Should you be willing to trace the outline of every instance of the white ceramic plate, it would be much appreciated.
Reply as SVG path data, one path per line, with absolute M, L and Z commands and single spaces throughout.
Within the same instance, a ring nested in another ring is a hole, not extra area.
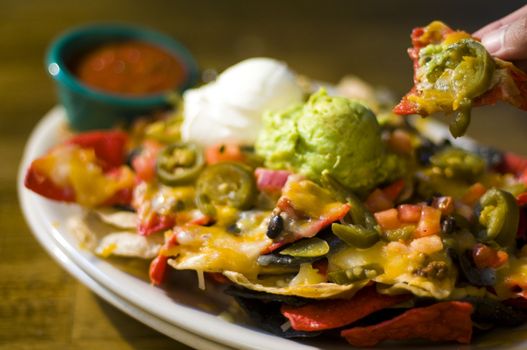
M 67 231 L 66 219 L 79 213 L 81 209 L 76 205 L 61 204 L 43 198 L 24 188 L 23 181 L 25 170 L 31 161 L 44 153 L 56 142 L 59 128 L 64 122 L 64 110 L 58 106 L 49 112 L 35 128 L 28 141 L 21 164 L 18 181 L 20 202 L 25 216 L 38 240 L 64 267 L 100 296 L 145 324 L 178 340 L 196 347 L 206 349 L 222 349 L 220 345 L 214 347 L 215 343 L 238 349 L 291 349 L 295 350 L 332 349 L 351 349 L 343 340 L 290 341 L 250 327 L 246 325 L 230 323 L 217 315 L 227 307 L 230 299 L 210 288 L 204 293 L 196 289 L 197 282 L 193 277 L 183 274 L 168 287 L 164 289 L 154 287 L 146 280 L 121 270 L 107 261 L 79 248 L 75 238 Z M 524 329 L 493 331 L 488 336 L 477 338 L 478 342 L 472 346 L 446 345 L 434 346 L 434 349 L 467 349 L 488 347 L 494 349 L 527 349 L 527 333 Z M 427 123 L 426 127 L 439 136 L 446 134 L 444 128 L 435 123 Z M 413 347 L 423 349 L 422 343 Z M 201 344 L 194 341 L 203 337 Z M 390 349 L 401 348 L 400 346 L 395 347 L 387 345 Z
M 65 269 L 82 283 L 89 288 L 96 294 L 127 314 L 139 320 L 143 323 L 160 332 L 189 346 L 206 350 L 232 350 L 232 348 L 213 342 L 207 339 L 191 333 L 166 322 L 128 302 L 104 287 L 92 278 L 70 259 L 67 254 L 63 251 L 51 235 L 35 235 L 40 243 L 57 262 Z M 38 222 L 29 218 L 27 219 L 33 230 Z

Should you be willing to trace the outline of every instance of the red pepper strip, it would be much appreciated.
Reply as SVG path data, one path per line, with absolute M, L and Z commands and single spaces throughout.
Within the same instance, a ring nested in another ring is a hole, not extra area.
M 264 192 L 279 193 L 282 189 L 286 183 L 288 178 L 291 174 L 290 172 L 283 170 L 274 170 L 262 168 L 258 168 L 255 170 L 255 174 L 257 181 L 257 186 L 259 190 Z
M 288 214 L 289 217 L 297 221 L 298 230 L 294 233 L 296 237 L 291 241 L 295 241 L 301 238 L 310 238 L 317 234 L 320 230 L 341 219 L 347 214 L 350 208 L 350 205 L 346 203 L 342 203 L 337 207 L 332 208 L 332 210 L 324 213 L 319 218 L 303 218 L 303 215 L 296 210 L 293 203 L 287 197 L 281 197 L 277 204 L 277 208 Z
M 67 144 L 72 144 L 80 146 L 82 148 L 89 148 L 93 149 L 103 171 L 106 172 L 111 169 L 118 167 L 124 164 L 126 152 L 126 145 L 128 141 L 128 137 L 126 133 L 121 131 L 93 131 L 91 132 L 81 133 L 74 136 L 65 142 Z
M 427 339 L 433 341 L 455 341 L 466 344 L 470 343 L 472 332 L 472 326 L 471 315 L 473 308 L 470 303 L 464 302 L 450 301 L 452 302 L 441 302 L 427 307 L 411 309 L 393 319 L 372 326 L 364 327 L 357 327 L 342 331 L 341 334 L 351 345 L 359 347 L 372 347 L 385 340 L 400 340 L 420 338 Z
M 149 272 L 149 276 L 150 282 L 154 285 L 160 285 L 163 281 L 165 277 L 167 265 L 168 257 L 160 255 L 150 262 Z
M 131 205 L 133 197 L 133 190 L 134 190 L 133 186 L 128 188 L 124 188 L 116 192 L 102 204 L 102 206 L 125 205 Z M 109 177 L 117 179 L 122 176 L 123 172 L 126 167 L 122 166 L 112 170 L 106 174 Z
M 376 292 L 375 285 L 361 289 L 352 299 L 340 299 L 316 301 L 303 306 L 297 307 L 282 303 L 281 312 L 290 322 L 293 329 L 299 331 L 318 331 L 336 328 L 344 326 L 356 321 L 372 313 L 408 300 L 412 297 L 410 294 L 405 294 L 393 296 L 383 295 Z
M 513 65 L 512 63 L 500 60 L 496 60 L 497 67 L 504 74 L 500 76 L 499 83 L 483 94 L 474 100 L 474 105 L 478 106 L 494 104 L 501 100 L 505 101 L 521 109 L 527 110 L 527 74 Z M 414 74 L 414 85 L 410 91 L 404 96 L 399 104 L 393 108 L 393 112 L 400 115 L 418 114 L 423 115 L 427 114 L 420 106 L 409 99 L 410 96 L 415 96 L 420 94 L 417 88 L 419 82 L 417 78 L 417 72 L 419 68 L 419 50 L 429 44 L 438 44 L 442 42 L 446 35 L 454 31 L 450 28 L 445 26 L 437 36 L 433 37 L 426 34 L 425 28 L 421 27 L 413 29 L 411 37 L 413 47 L 408 50 L 408 54 L 413 62 Z
M 298 220 L 299 222 L 297 226 L 298 230 L 292 235 L 286 236 L 282 241 L 274 242 L 264 249 L 261 254 L 268 254 L 285 245 L 296 241 L 302 238 L 309 238 L 314 236 L 323 229 L 331 224 L 340 220 L 347 214 L 350 208 L 350 204 L 343 204 L 322 217 L 318 219 L 303 219 L 295 218 L 296 214 L 290 202 L 287 199 L 283 198 L 277 203 L 277 207 L 289 214 L 288 216 L 294 220 Z
M 309 238 L 314 236 L 323 229 L 331 224 L 340 220 L 349 212 L 350 208 L 350 204 L 343 204 L 338 208 L 332 211 L 317 220 L 312 220 L 310 223 L 309 221 L 302 225 L 301 224 L 301 229 L 297 232 L 298 238 L 302 238 L 306 237 Z
M 157 142 L 150 140 L 148 140 L 143 143 L 141 152 L 137 156 L 133 158 L 132 163 L 132 167 L 136 173 L 138 178 L 141 180 L 148 182 L 154 179 L 156 175 L 156 165 L 157 157 L 163 146 Z
M 527 192 L 525 192 L 520 194 L 516 197 L 519 207 L 527 204 Z
M 279 242 L 274 242 L 262 250 L 261 254 L 263 255 L 271 253 L 277 249 L 289 243 L 288 241 L 281 241 Z
M 164 230 L 172 228 L 175 224 L 175 219 L 173 216 L 165 215 L 160 215 L 156 213 L 152 213 L 148 220 L 139 222 L 138 226 L 138 230 L 139 234 L 145 236 Z
M 69 187 L 64 187 L 56 185 L 48 176 L 40 173 L 34 164 L 40 160 L 36 158 L 32 163 L 26 174 L 24 181 L 25 187 L 38 194 L 46 198 L 59 201 L 68 202 L 75 202 L 75 194 L 73 188 Z
M 383 188 L 382 190 L 387 197 L 394 202 L 395 202 L 397 198 L 398 198 L 405 186 L 405 183 L 403 179 L 400 179 Z

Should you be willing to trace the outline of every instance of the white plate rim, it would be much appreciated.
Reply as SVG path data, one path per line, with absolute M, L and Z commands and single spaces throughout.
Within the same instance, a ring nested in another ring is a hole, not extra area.
M 232 350 L 232 347 L 227 347 L 179 328 L 165 321 L 130 303 L 104 287 L 92 278 L 69 258 L 66 252 L 62 251 L 57 243 L 51 236 L 41 235 L 35 235 L 39 242 L 54 260 L 79 281 L 97 295 L 111 304 L 126 314 L 138 320 L 148 326 L 173 339 L 177 339 L 182 343 L 191 347 L 206 350 Z M 38 223 L 38 221 L 25 217 L 33 230 Z

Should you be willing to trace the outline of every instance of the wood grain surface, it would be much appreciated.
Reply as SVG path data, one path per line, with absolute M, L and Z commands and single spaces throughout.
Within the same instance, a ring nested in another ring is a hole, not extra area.
M 411 66 L 405 52 L 411 28 L 438 17 L 455 27 L 471 31 L 521 6 L 524 1 L 379 1 L 266 1 L 262 2 L 197 0 L 192 1 L 124 0 L 100 1 L 33 1 L 1 0 L 0 5 L 0 311 L 0 349 L 183 349 L 187 347 L 152 330 L 124 314 L 96 296 L 62 269 L 50 258 L 33 237 L 22 217 L 17 200 L 15 179 L 19 162 L 27 136 L 37 122 L 56 102 L 54 88 L 43 67 L 43 54 L 51 40 L 66 29 L 83 23 L 112 21 L 127 22 L 148 26 L 165 32 L 181 40 L 192 51 L 202 67 L 221 70 L 243 58 L 260 55 L 275 57 L 287 61 L 293 69 L 311 77 L 332 82 L 349 73 L 358 75 L 376 85 L 384 85 L 400 96 L 411 84 Z M 527 114 L 504 105 L 476 110 L 468 133 L 482 142 L 527 155 Z

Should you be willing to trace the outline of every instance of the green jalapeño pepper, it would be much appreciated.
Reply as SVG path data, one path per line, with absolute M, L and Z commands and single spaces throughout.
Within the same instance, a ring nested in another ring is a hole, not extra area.
M 513 195 L 509 192 L 494 188 L 490 188 L 483 196 L 480 200 L 480 204 L 482 208 L 479 219 L 480 224 L 486 228 L 486 235 L 483 240 L 493 240 L 505 247 L 510 247 L 514 246 L 517 231 L 519 223 L 519 208 Z
M 234 207 L 240 209 L 248 209 L 253 203 L 257 194 L 256 183 L 252 171 L 248 167 L 238 163 L 223 162 L 206 167 L 198 178 L 196 186 L 197 194 L 198 198 L 207 198 L 213 205 L 224 205 Z
M 478 41 L 471 39 L 464 39 L 451 44 L 429 45 L 420 51 L 419 63 L 422 67 L 418 73 L 423 82 L 425 88 L 431 88 L 450 97 L 441 103 L 452 104 L 453 110 L 457 111 L 456 118 L 450 123 L 450 131 L 454 137 L 463 136 L 470 122 L 470 113 L 473 99 L 485 93 L 490 87 L 495 65 L 494 61 L 483 46 Z
M 285 255 L 289 255 L 294 257 L 303 258 L 308 258 L 321 257 L 325 255 L 329 252 L 330 248 L 329 244 L 324 240 L 316 237 L 312 237 L 312 238 L 301 240 L 294 243 L 290 246 L 280 252 L 280 254 Z
M 157 177 L 164 185 L 175 186 L 187 183 L 196 178 L 204 164 L 203 152 L 195 145 L 188 143 L 174 143 L 164 148 L 159 154 L 157 158 L 156 169 Z
M 323 186 L 331 191 L 340 201 L 347 202 L 350 206 L 349 215 L 353 224 L 345 224 L 333 223 L 331 227 L 332 231 L 336 236 L 349 245 L 361 248 L 367 248 L 373 245 L 380 239 L 380 229 L 375 218 L 358 198 L 350 191 L 346 189 L 332 177 L 328 170 L 323 170 L 321 176 L 321 182 Z
M 474 181 L 485 172 L 486 164 L 484 159 L 478 155 L 469 152 L 459 148 L 453 147 L 447 147 L 430 157 L 430 163 L 441 170 L 444 177 L 470 181 Z
M 331 227 L 333 233 L 339 238 L 349 245 L 359 248 L 368 248 L 375 244 L 380 238 L 379 233 L 375 229 L 371 228 L 369 229 L 362 226 L 356 225 L 346 225 L 335 223 L 333 223 Z

